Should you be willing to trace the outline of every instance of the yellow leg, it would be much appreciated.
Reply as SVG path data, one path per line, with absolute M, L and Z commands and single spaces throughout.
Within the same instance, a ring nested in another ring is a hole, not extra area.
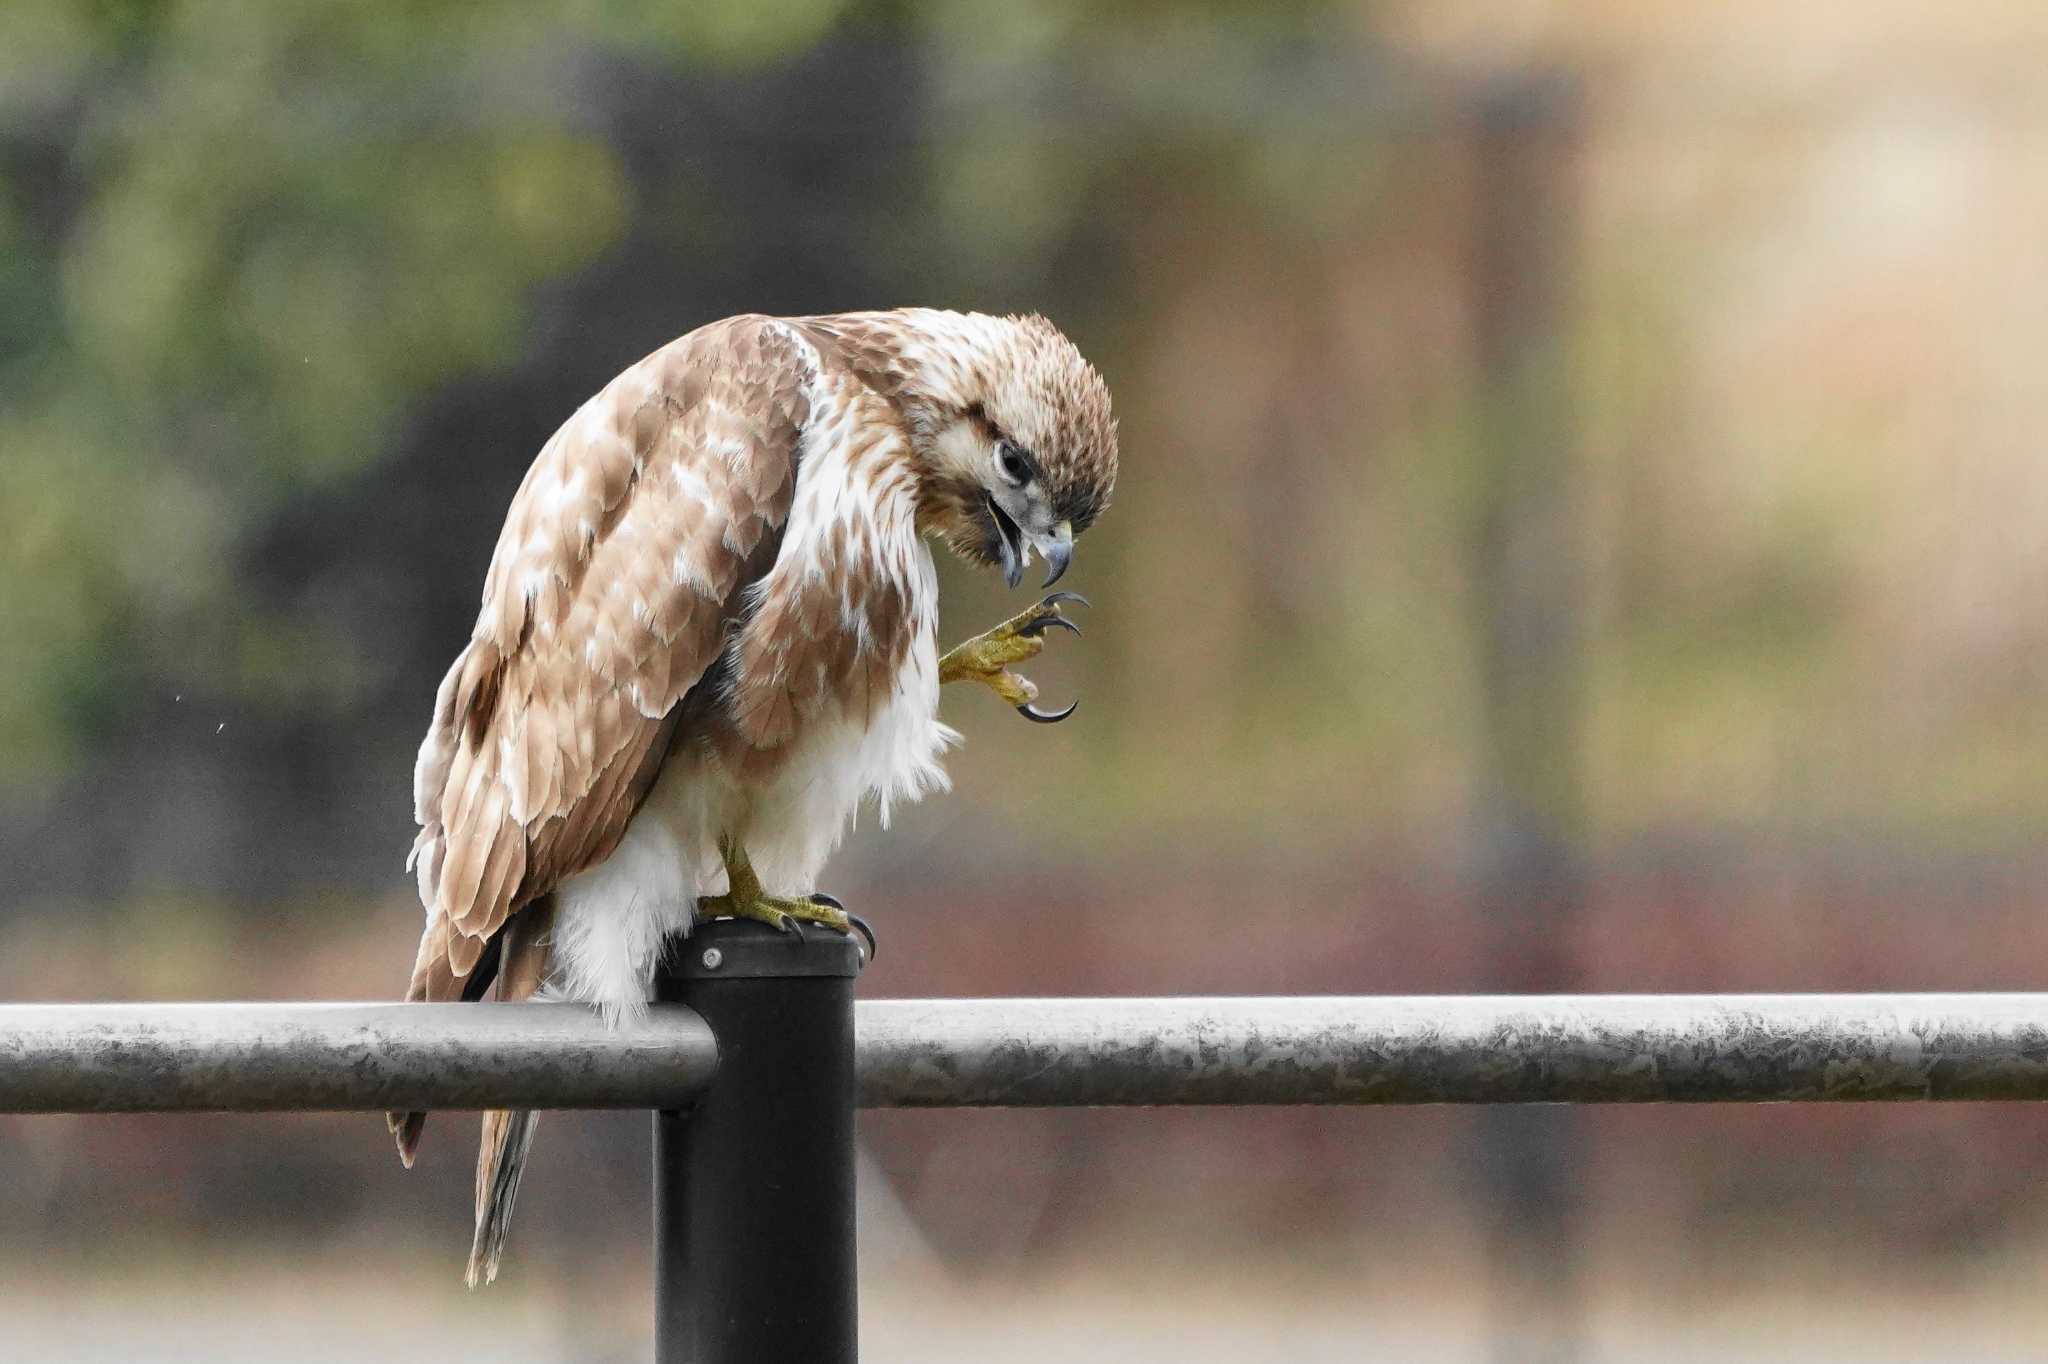
M 735 838 L 721 837 L 720 850 L 728 877 L 728 891 L 723 895 L 703 897 L 697 903 L 697 918 L 748 918 L 800 936 L 800 923 L 813 923 L 843 933 L 859 932 L 866 940 L 867 959 L 873 959 L 876 943 L 873 932 L 862 919 L 848 913 L 836 899 L 818 892 L 804 898 L 766 895 L 746 853 Z

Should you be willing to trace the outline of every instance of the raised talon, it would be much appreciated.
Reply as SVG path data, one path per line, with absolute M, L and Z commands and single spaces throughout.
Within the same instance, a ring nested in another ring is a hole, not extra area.
M 955 647 L 939 660 L 941 684 L 963 679 L 978 681 L 989 687 L 1027 719 L 1037 723 L 1056 723 L 1074 713 L 1074 704 L 1054 713 L 1036 708 L 1038 689 L 1030 680 L 1010 671 L 1009 666 L 1036 656 L 1045 646 L 1044 634 L 1055 627 L 1080 635 L 1080 625 L 1062 615 L 1059 608 L 1065 604 L 1090 605 L 1087 598 L 1070 590 L 1046 594 L 1038 603 L 998 626 Z
M 814 892 L 807 897 L 812 903 L 824 906 L 845 913 L 845 906 L 837 898 L 822 892 Z
M 1017 634 L 1028 638 L 1042 635 L 1046 629 L 1056 627 L 1065 629 L 1077 635 L 1083 633 L 1077 623 L 1063 616 L 1057 615 L 1047 615 L 1033 620 L 1018 629 Z
M 1058 613 L 1058 608 L 1066 603 L 1089 607 L 1092 603 L 1080 593 L 1064 590 L 1051 593 L 1041 599 L 1033 611 L 1045 613 L 1028 620 L 1014 631 L 1018 636 L 1029 638 L 1041 636 L 1046 629 L 1054 627 L 1064 628 L 1079 636 L 1082 632 L 1078 624 Z

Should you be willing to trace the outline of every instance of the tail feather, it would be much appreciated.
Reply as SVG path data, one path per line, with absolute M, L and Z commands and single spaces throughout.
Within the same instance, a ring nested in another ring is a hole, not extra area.
M 414 1165 L 427 1114 L 423 1112 L 386 1113 L 387 1124 L 395 1140 L 398 1153 L 404 1167 L 409 1170 Z
M 533 1111 L 490 1110 L 484 1115 L 476 1176 L 475 1228 L 465 1282 L 473 1289 L 496 1279 L 521 1178 L 530 1148 L 537 1116 Z M 502 1000 L 526 1000 L 542 988 L 548 969 L 555 901 L 548 896 L 513 918 L 502 932 L 498 992 Z
M 515 913 L 489 942 L 472 970 L 462 977 L 452 976 L 447 965 L 445 921 L 430 922 L 408 994 L 408 1000 L 481 999 L 495 982 L 500 1000 L 523 1001 L 538 993 L 548 972 L 555 901 L 546 895 Z M 476 1178 L 475 1229 L 465 1277 L 471 1289 L 495 1281 L 506 1242 L 510 1219 L 538 1116 L 532 1111 L 488 1110 L 484 1115 Z M 401 1159 L 408 1168 L 412 1166 L 427 1114 L 395 1112 L 386 1115 Z
M 451 931 L 445 918 L 431 920 L 423 937 L 406 997 L 408 1002 L 438 1002 L 458 998 L 467 1003 L 481 999 L 498 977 L 504 941 L 511 927 L 510 923 L 489 941 L 481 957 L 467 976 L 454 976 L 449 968 L 447 948 Z M 388 1112 L 386 1118 L 404 1168 L 413 1168 L 427 1116 L 425 1112 Z
M 475 1230 L 465 1276 L 470 1289 L 495 1281 L 506 1241 L 510 1220 L 538 1116 L 534 1111 L 491 1110 L 485 1114 L 476 1180 Z

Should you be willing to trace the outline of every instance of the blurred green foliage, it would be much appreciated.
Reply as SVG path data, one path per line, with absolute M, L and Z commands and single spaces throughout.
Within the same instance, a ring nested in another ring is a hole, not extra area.
M 13 779 L 48 771 L 162 649 L 175 649 L 180 673 L 222 692 L 274 682 L 266 639 L 285 624 L 260 620 L 232 588 L 239 538 L 282 498 L 377 462 L 409 399 L 457 376 L 501 364 L 520 347 L 531 288 L 585 265 L 616 240 L 632 204 L 613 150 L 508 71 L 538 74 L 553 43 L 660 40 L 736 56 L 812 33 L 832 7 L 809 5 L 767 25 L 753 6 L 595 6 L 566 32 L 515 6 L 189 2 L 82 5 L 26 0 L 0 21 L 0 108 L 9 153 L 0 192 L 0 574 L 27 588 L 0 595 L 0 743 Z
M 535 287 L 576 273 L 614 245 L 637 210 L 625 168 L 564 69 L 611 52 L 643 64 L 726 70 L 800 53 L 839 22 L 894 43 L 931 42 L 945 121 L 932 141 L 930 213 L 953 225 L 931 265 L 956 280 L 1029 253 L 1068 231 L 1091 183 L 1143 152 L 1071 122 L 1047 139 L 1004 117 L 990 96 L 1031 97 L 1034 59 L 1089 32 L 1096 89 L 1144 43 L 1214 43 L 1214 16 L 1185 16 L 1161 36 L 1143 4 L 1106 18 L 1074 4 L 940 6 L 847 14 L 840 0 L 786 3 L 477 5 L 20 0 L 0 23 L 0 572 L 19 589 L 0 595 L 0 785 L 51 775 L 150 677 L 168 674 L 217 696 L 260 698 L 288 686 L 348 694 L 347 642 L 266 610 L 237 584 L 239 557 L 279 504 L 375 466 L 412 402 L 454 379 L 501 367 L 521 351 Z

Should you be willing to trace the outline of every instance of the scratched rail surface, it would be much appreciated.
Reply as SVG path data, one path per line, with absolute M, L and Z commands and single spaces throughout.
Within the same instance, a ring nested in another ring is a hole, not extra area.
M 864 1107 L 1980 1100 L 2048 1100 L 2048 994 L 1904 994 L 1900 995 L 1363 997 L 897 1000 L 857 1005 L 858 1100 Z M 703 1020 L 679 1006 L 657 1006 L 644 1024 L 611 1030 L 574 1006 L 344 1004 L 0 1005 L 0 1112 L 376 1110 L 390 1108 L 672 1108 L 686 1105 L 716 1072 L 717 1046 Z
M 862 1104 L 873 1107 L 1203 1104 L 1364 1104 L 2048 1099 L 2048 994 L 1907 995 L 1408 997 L 896 1001 L 863 1004 L 857 1020 Z

